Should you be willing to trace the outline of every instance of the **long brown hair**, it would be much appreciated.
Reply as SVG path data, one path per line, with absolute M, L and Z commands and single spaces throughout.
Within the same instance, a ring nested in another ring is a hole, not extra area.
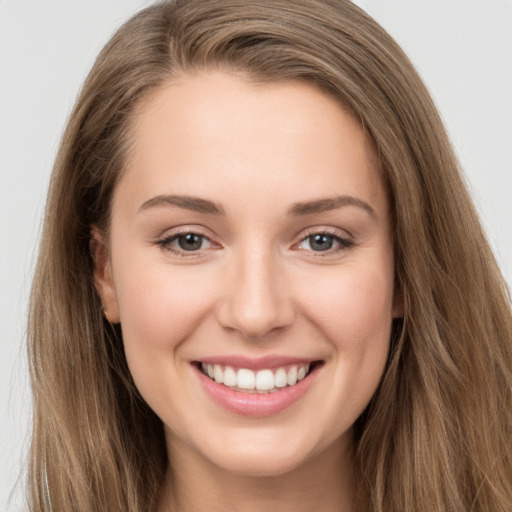
M 32 293 L 28 344 L 34 400 L 33 432 L 29 481 L 31 511 L 40 512 L 53 510 L 138 512 L 153 510 L 167 463 L 162 423 L 137 393 L 126 365 L 119 326 L 111 326 L 102 316 L 100 301 L 94 289 L 89 244 L 92 224 L 108 232 L 112 192 L 122 173 L 130 140 L 130 119 L 144 98 L 175 76 L 197 69 L 224 68 L 241 72 L 247 79 L 265 82 L 303 80 L 336 97 L 361 124 L 375 148 L 389 189 L 395 235 L 396 279 L 403 298 L 404 319 L 396 325 L 388 366 L 376 395 L 358 423 L 355 451 L 365 512 L 444 511 L 504 512 L 512 510 L 512 320 L 509 294 L 485 238 L 444 129 L 429 94 L 406 56 L 387 33 L 362 11 L 345 0 L 178 0 L 159 2 L 136 15 L 118 30 L 99 56 L 84 85 L 68 123 L 54 167 L 47 204 L 43 235 Z

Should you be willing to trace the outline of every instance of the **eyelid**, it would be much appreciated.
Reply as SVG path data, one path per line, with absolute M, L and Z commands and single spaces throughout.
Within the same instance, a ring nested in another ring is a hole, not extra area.
M 169 226 L 162 230 L 155 236 L 155 240 L 168 238 L 174 236 L 181 234 L 194 233 L 205 237 L 206 238 L 211 239 L 213 235 L 211 234 L 211 230 L 199 224 L 181 224 L 174 226 Z
M 314 254 L 314 257 L 325 257 L 332 256 L 341 251 L 350 249 L 355 243 L 354 239 L 347 231 L 332 227 L 316 226 L 307 229 L 299 235 L 300 239 L 292 247 L 308 253 Z M 325 235 L 336 239 L 339 244 L 339 247 L 335 249 L 329 249 L 325 251 L 316 251 L 304 249 L 297 247 L 310 237 L 315 235 Z
M 160 234 L 154 241 L 155 244 L 165 250 L 182 257 L 190 257 L 199 256 L 203 253 L 210 250 L 215 246 L 220 247 L 220 244 L 213 240 L 213 237 L 205 233 L 206 229 L 200 226 L 194 225 L 188 226 L 180 226 L 175 228 L 167 229 Z M 212 246 L 205 249 L 199 249 L 195 251 L 186 251 L 173 246 L 172 242 L 180 236 L 189 234 L 194 234 L 199 236 L 208 241 Z
M 210 250 L 215 249 L 222 248 L 222 245 L 215 241 L 213 237 L 204 232 L 210 231 L 202 226 L 194 225 L 186 225 L 164 230 L 161 235 L 157 236 L 153 243 L 168 251 L 183 257 L 190 257 L 199 256 Z M 311 254 L 315 257 L 325 257 L 332 256 L 341 251 L 350 249 L 355 243 L 353 237 L 345 230 L 339 228 L 322 226 L 313 226 L 297 235 L 298 241 L 293 244 L 292 249 L 306 252 Z M 199 236 L 208 241 L 212 246 L 205 249 L 200 249 L 193 251 L 188 251 L 180 249 L 171 245 L 174 240 L 181 235 L 187 234 L 194 234 Z M 339 247 L 325 250 L 326 251 L 317 251 L 299 248 L 299 245 L 313 235 L 325 235 L 334 238 L 337 242 Z
M 353 238 L 351 232 L 350 234 L 347 230 L 332 226 L 322 225 L 308 227 L 297 235 L 302 239 L 313 234 L 319 234 L 323 233 L 328 234 L 342 238 L 346 239 Z

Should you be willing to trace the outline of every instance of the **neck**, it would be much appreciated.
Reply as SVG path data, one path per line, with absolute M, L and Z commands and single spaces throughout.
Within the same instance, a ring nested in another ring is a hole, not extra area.
M 298 467 L 279 475 L 265 476 L 255 476 L 234 473 L 214 465 L 196 452 L 185 446 L 173 446 L 169 451 L 170 464 L 162 491 L 158 512 L 234 512 L 265 512 L 269 510 L 278 510 L 282 512 L 309 512 L 319 510 L 323 512 L 353 512 L 354 467 L 349 448 L 341 442 L 312 457 Z

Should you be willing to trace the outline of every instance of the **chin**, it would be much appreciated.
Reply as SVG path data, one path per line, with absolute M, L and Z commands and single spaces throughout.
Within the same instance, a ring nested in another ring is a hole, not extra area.
M 203 455 L 214 465 L 232 474 L 259 477 L 273 477 L 288 474 L 307 466 L 314 457 L 326 448 L 319 443 L 313 444 L 309 443 L 305 435 L 296 434 L 280 435 L 274 432 L 262 429 L 250 436 L 247 431 L 237 436 L 231 435 L 230 440 L 219 442 L 204 448 Z
M 308 457 L 303 453 L 278 453 L 270 451 L 263 453 L 262 452 L 256 453 L 252 451 L 242 451 L 235 454 L 227 454 L 220 460 L 211 462 L 220 466 L 226 471 L 230 473 L 242 476 L 261 477 L 272 477 L 281 476 L 293 472 L 298 469 L 303 465 L 307 463 Z

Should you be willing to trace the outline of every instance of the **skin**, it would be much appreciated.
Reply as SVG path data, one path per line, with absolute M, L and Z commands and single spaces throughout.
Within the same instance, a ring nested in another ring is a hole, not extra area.
M 128 166 L 114 193 L 109 241 L 96 233 L 96 284 L 111 322 L 121 322 L 128 365 L 141 395 L 164 422 L 170 464 L 158 511 L 263 511 L 351 510 L 353 463 L 351 459 L 352 427 L 376 390 L 386 364 L 392 318 L 400 315 L 399 301 L 394 294 L 394 263 L 388 199 L 375 156 L 361 128 L 335 100 L 309 85 L 296 82 L 254 84 L 233 73 L 215 71 L 183 76 L 157 91 L 140 106 L 133 122 L 133 141 Z M 250 417 L 228 411 L 212 400 L 203 390 L 191 362 L 214 356 L 242 355 L 252 358 L 275 354 L 323 361 L 306 393 L 289 408 L 266 417 Z M 213 202 L 223 214 L 201 212 L 157 199 L 165 195 L 191 196 Z M 290 215 L 290 210 L 299 203 L 346 197 L 328 208 Z M 180 250 L 178 232 L 201 234 L 199 251 Z M 310 235 L 327 232 L 328 250 L 319 250 Z

